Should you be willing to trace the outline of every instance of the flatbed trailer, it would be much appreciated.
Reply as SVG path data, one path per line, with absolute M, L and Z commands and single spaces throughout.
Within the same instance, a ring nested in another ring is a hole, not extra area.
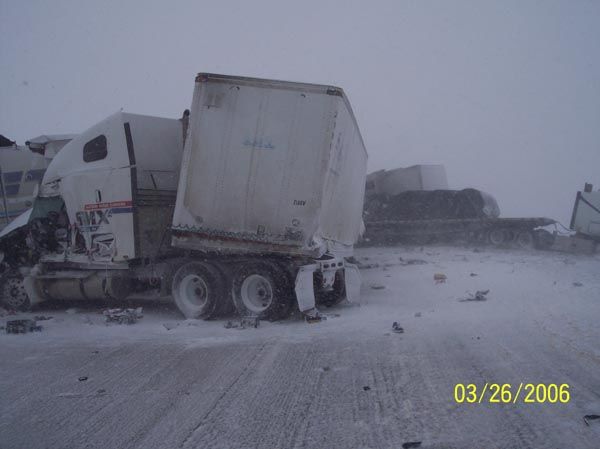
M 369 221 L 365 222 L 366 230 L 361 245 L 400 243 L 426 244 L 438 242 L 464 241 L 479 244 L 488 244 L 501 247 L 512 246 L 523 248 L 547 248 L 551 246 L 553 241 L 552 233 L 540 228 L 557 223 L 553 220 L 543 217 L 534 217 L 530 218 L 495 218 L 396 220 Z

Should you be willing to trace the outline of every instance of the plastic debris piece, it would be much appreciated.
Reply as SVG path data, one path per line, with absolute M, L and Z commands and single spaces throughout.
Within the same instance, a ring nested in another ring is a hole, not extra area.
M 108 309 L 103 312 L 103 314 L 106 318 L 106 323 L 129 324 L 134 324 L 139 319 L 143 317 L 142 311 L 142 307 L 139 307 L 135 309 L 122 309 L 118 308 L 114 309 Z
M 6 326 L 6 333 L 11 334 L 22 334 L 30 332 L 41 331 L 42 327 L 37 325 L 36 320 L 26 319 L 20 320 L 13 320 L 7 321 Z
M 402 444 L 402 448 L 404 449 L 408 449 L 417 448 L 421 447 L 421 443 L 420 441 L 417 441 L 413 442 L 406 442 Z
M 396 322 L 394 322 L 392 326 L 392 328 L 393 332 L 398 333 L 404 333 L 404 329 Z
M 459 300 L 460 302 L 475 301 L 485 301 L 489 298 L 486 297 L 490 290 L 486 290 L 477 290 L 475 294 L 469 293 L 469 296 Z
M 77 379 L 81 382 L 89 380 L 88 379 L 88 377 L 86 376 L 82 376 Z
M 588 415 L 584 415 L 583 419 L 584 419 L 585 424 L 589 426 L 589 421 L 594 420 L 598 420 L 600 419 L 600 415 L 594 414 L 590 414 Z
M 447 279 L 447 277 L 445 274 L 441 273 L 435 273 L 433 277 L 434 280 L 436 284 L 439 283 L 445 283 Z

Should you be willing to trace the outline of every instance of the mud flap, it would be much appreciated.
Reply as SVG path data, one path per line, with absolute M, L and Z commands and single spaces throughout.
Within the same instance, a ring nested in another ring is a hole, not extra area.
M 313 273 L 319 267 L 315 264 L 301 266 L 296 277 L 295 284 L 295 293 L 300 312 L 306 312 L 315 308 L 315 298 L 313 282 Z
M 360 298 L 361 276 L 357 265 L 346 262 L 344 268 L 345 266 L 345 281 L 346 297 L 348 302 L 359 304 L 360 302 Z

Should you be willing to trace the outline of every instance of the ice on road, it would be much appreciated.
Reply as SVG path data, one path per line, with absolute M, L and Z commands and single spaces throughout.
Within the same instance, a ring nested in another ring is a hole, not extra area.
M 134 325 L 105 325 L 99 306 L 68 314 L 62 309 L 45 309 L 23 316 L 52 315 L 53 319 L 41 322 L 42 332 L 23 335 L 0 335 L 0 448 L 401 448 L 403 443 L 421 441 L 421 448 L 598 448 L 600 439 L 600 421 L 585 423 L 582 416 L 600 412 L 600 258 L 541 252 L 534 253 L 441 247 L 399 248 L 363 248 L 357 251 L 363 278 L 362 305 L 330 308 L 328 321 L 308 325 L 297 318 L 241 330 L 224 328 L 225 321 L 182 320 L 173 308 L 145 307 L 145 317 Z M 483 385 L 487 383 L 569 384 L 571 396 L 569 403 L 458 404 L 453 400 L 456 383 Z M 486 301 L 460 301 L 487 289 Z M 404 329 L 403 333 L 392 332 L 393 321 Z M 445 281 L 434 282 L 435 273 L 446 275 Z

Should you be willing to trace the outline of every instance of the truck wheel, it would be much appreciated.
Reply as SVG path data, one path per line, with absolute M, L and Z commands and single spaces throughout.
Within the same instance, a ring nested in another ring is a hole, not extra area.
M 500 246 L 507 242 L 507 233 L 502 229 L 491 229 L 488 233 L 488 242 L 493 245 L 496 246 Z
M 293 298 L 287 276 L 276 265 L 265 262 L 253 262 L 242 265 L 234 274 L 232 289 L 233 301 L 238 312 L 243 317 L 255 317 L 273 320 L 284 318 L 289 314 Z
M 518 247 L 522 249 L 532 249 L 534 246 L 534 239 L 533 234 L 529 231 L 519 231 L 516 236 L 515 242 Z
M 22 276 L 9 275 L 2 280 L 2 285 L 0 289 L 3 303 L 9 310 L 28 311 L 31 307 L 30 300 L 25 290 Z
M 548 231 L 544 229 L 541 229 L 534 231 L 534 239 L 536 248 L 543 249 L 547 249 L 551 247 L 554 243 L 555 239 L 555 235 Z
M 208 319 L 215 315 L 219 301 L 223 301 L 227 299 L 225 285 L 222 277 L 219 272 L 215 268 L 208 264 L 203 262 L 189 262 L 179 268 L 173 277 L 172 290 L 173 297 L 177 306 L 186 318 L 197 318 Z

